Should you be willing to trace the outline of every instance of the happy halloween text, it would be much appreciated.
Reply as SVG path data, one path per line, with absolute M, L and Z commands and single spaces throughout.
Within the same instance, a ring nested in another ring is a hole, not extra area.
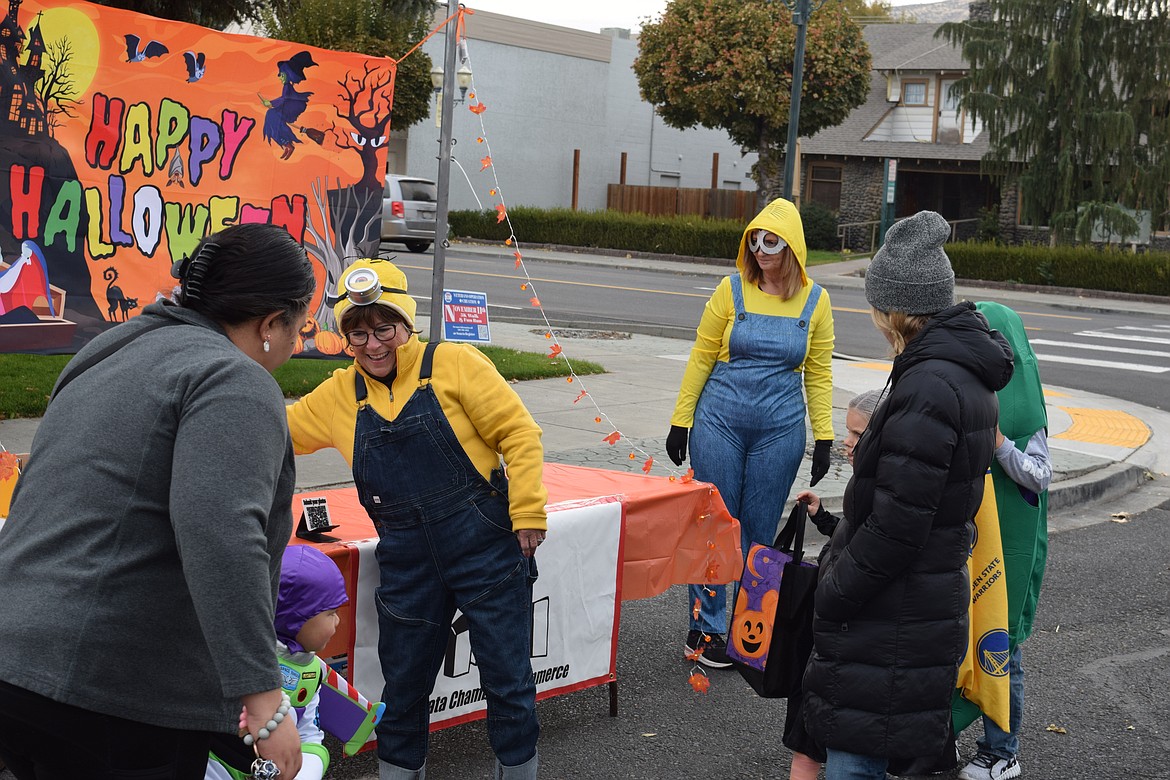
M 98 93 L 93 96 L 91 122 L 84 144 L 85 162 L 93 170 L 111 171 L 104 187 L 85 187 L 77 180 L 64 180 L 54 193 L 47 187 L 44 167 L 12 165 L 8 173 L 12 207 L 12 231 L 16 239 L 37 239 L 45 247 L 61 246 L 73 253 L 81 236 L 83 215 L 89 218 L 84 238 L 90 258 L 97 260 L 112 256 L 119 247 L 135 247 L 146 257 L 155 257 L 165 229 L 168 262 L 188 254 L 203 236 L 231 224 L 256 222 L 283 225 L 296 240 L 303 243 L 307 209 L 305 195 L 279 195 L 262 205 L 243 202 L 239 196 L 213 196 L 198 204 L 167 201 L 159 187 L 149 183 L 127 193 L 125 176 L 137 168 L 144 177 L 167 176 L 166 161 L 172 150 L 186 151 L 188 183 L 195 188 L 208 176 L 229 180 L 242 148 L 256 127 L 256 120 L 225 109 L 218 121 L 192 114 L 182 103 L 165 98 L 160 101 L 155 121 L 149 105 L 141 102 L 128 106 L 124 100 Z

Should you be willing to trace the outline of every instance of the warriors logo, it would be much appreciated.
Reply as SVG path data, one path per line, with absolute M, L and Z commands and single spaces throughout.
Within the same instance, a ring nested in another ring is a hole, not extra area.
M 1009 636 L 1005 630 L 997 628 L 985 633 L 978 641 L 976 659 L 985 673 L 994 677 L 1003 677 L 1009 674 L 1008 666 L 1011 654 Z

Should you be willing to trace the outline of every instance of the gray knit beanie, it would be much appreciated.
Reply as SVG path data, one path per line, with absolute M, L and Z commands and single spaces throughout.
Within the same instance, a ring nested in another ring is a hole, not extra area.
M 950 236 L 950 226 L 940 214 L 932 211 L 922 211 L 894 224 L 887 233 L 884 245 L 875 254 L 866 272 L 865 287 L 867 301 L 876 309 L 883 312 L 898 311 L 913 315 L 932 315 L 954 304 L 954 274 L 948 257 L 942 248 Z

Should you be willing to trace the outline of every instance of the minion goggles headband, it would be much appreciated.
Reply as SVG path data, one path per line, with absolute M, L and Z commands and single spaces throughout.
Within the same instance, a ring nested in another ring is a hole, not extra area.
M 380 284 L 380 280 L 376 272 L 369 268 L 359 268 L 352 271 L 343 279 L 340 294 L 336 296 L 331 296 L 327 302 L 331 307 L 343 300 L 349 299 L 354 305 L 361 306 L 375 303 L 381 299 L 382 294 L 386 292 L 406 295 L 407 291 L 403 289 L 387 287 Z
M 775 234 L 765 230 L 758 229 L 749 234 L 747 244 L 749 249 L 754 252 L 761 252 L 767 255 L 774 255 L 780 253 L 787 247 L 787 243 L 781 238 Z

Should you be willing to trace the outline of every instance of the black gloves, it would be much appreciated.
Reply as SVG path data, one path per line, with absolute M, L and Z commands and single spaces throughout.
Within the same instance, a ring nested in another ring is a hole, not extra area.
M 689 432 L 689 428 L 680 426 L 672 425 L 666 439 L 665 448 L 669 459 L 677 466 L 681 466 L 683 462 L 687 459 L 687 445 Z
M 832 440 L 816 440 L 814 447 L 812 459 L 811 476 L 810 487 L 815 486 L 827 473 L 829 468 L 831 447 L 833 442 Z M 668 437 L 668 452 L 670 451 Z
M 668 458 L 677 466 L 681 466 L 687 458 L 687 445 L 689 433 L 689 428 L 672 425 L 666 439 L 665 447 Z M 816 440 L 814 447 L 810 486 L 814 486 L 828 473 L 832 440 Z

